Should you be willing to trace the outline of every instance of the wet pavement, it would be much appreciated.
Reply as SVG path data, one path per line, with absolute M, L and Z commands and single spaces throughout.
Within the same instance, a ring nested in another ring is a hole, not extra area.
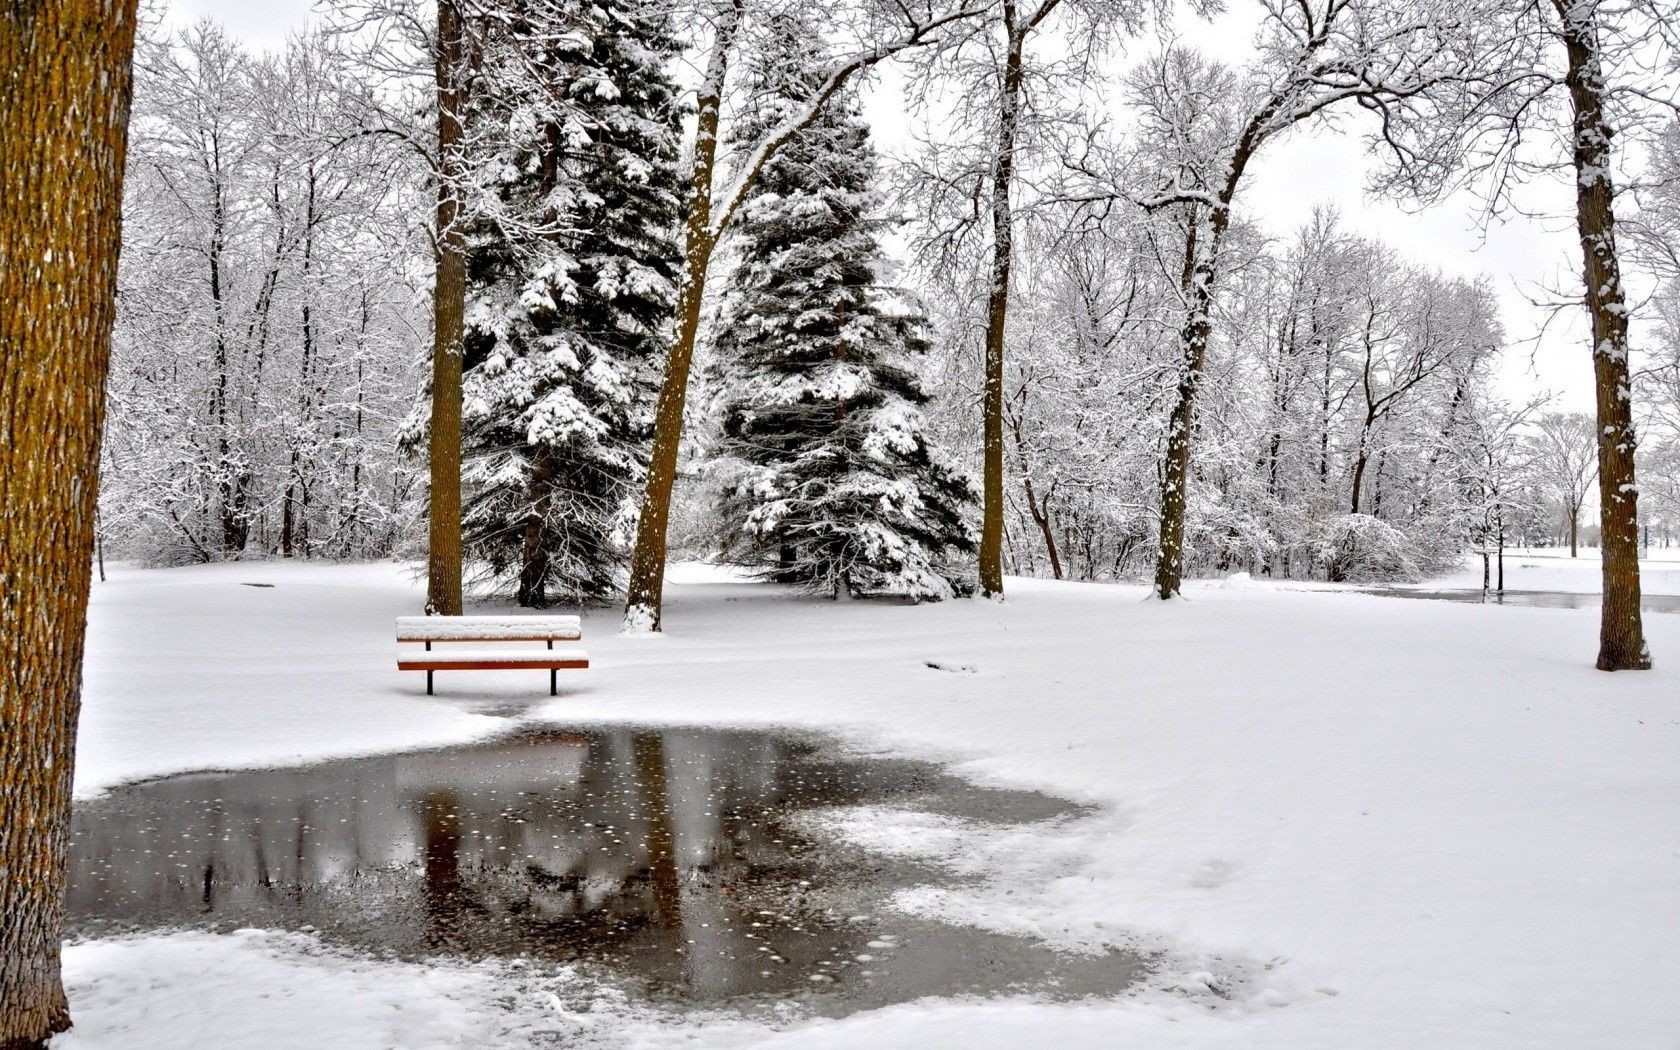
M 1602 603 L 1601 594 L 1545 591 L 1522 591 L 1508 590 L 1503 593 L 1488 591 L 1485 603 L 1523 607 L 1564 609 L 1597 609 Z M 1406 587 L 1361 588 L 1361 592 L 1378 596 L 1481 604 L 1485 600 L 1481 589 L 1425 589 Z M 1680 595 L 1664 595 L 1642 594 L 1642 611 L 1658 613 L 1680 613 Z
M 478 745 L 270 770 L 177 776 L 122 789 L 76 808 L 68 905 L 73 936 L 165 928 L 306 930 L 343 947 L 398 958 L 516 959 L 575 964 L 588 974 L 663 1001 L 715 1005 L 798 1000 L 817 1013 L 836 1014 L 933 995 L 1031 993 L 1055 999 L 1117 994 L 1143 973 L 1145 961 L 1128 954 L 1080 955 L 1054 951 L 1035 941 L 893 913 L 885 903 L 898 888 L 958 881 L 947 872 L 821 841 L 799 832 L 799 813 L 829 807 L 886 805 L 993 823 L 1019 824 L 1077 817 L 1074 806 L 1040 794 L 981 789 L 925 763 L 842 756 L 821 740 L 797 735 L 745 731 L 608 728 L 524 733 Z

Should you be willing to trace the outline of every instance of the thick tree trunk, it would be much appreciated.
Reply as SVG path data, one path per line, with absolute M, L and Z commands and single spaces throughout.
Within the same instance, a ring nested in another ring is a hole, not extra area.
M 1604 109 L 1605 91 L 1594 5 L 1571 0 L 1553 0 L 1562 24 L 1569 69 L 1566 79 L 1574 111 L 1574 165 L 1576 170 L 1577 224 L 1584 260 L 1585 301 L 1592 321 L 1598 440 L 1603 602 L 1597 668 L 1607 671 L 1650 668 L 1652 662 L 1643 636 L 1638 551 L 1638 514 L 1634 456 L 1636 446 L 1629 367 L 1628 320 L 1615 239 L 1612 130 Z
M 120 238 L 120 214 L 135 16 L 135 0 L 57 0 L 0 7 L 0 78 L 6 97 L 0 108 L 0 435 L 0 580 L 6 581 L 0 607 L 0 1008 L 0 1049 L 36 1048 L 71 1024 L 60 975 L 60 935 L 87 596 L 92 568 L 98 461 Z
M 697 102 L 697 126 L 689 178 L 689 199 L 685 221 L 684 264 L 676 308 L 676 327 L 655 412 L 653 445 L 631 562 L 624 627 L 630 633 L 661 631 L 662 597 L 670 507 L 679 457 L 687 385 L 700 323 L 706 280 L 715 243 L 711 228 L 713 183 L 724 81 L 741 14 L 739 4 L 724 5 L 725 21 L 717 28 L 707 71 Z
M 1154 589 L 1156 596 L 1165 601 L 1179 594 L 1183 577 L 1183 550 L 1196 402 L 1204 371 L 1207 346 L 1212 332 L 1211 310 L 1223 238 L 1228 227 L 1230 206 L 1251 149 L 1245 141 L 1235 154 L 1229 177 L 1218 203 L 1209 213 L 1204 240 L 1200 217 L 1192 213 L 1187 224 L 1183 270 L 1180 281 L 1187 311 L 1180 333 L 1179 380 L 1168 425 L 1167 442 L 1162 466 L 1160 497 L 1161 510 Z
M 461 441 L 463 330 L 465 286 L 465 249 L 460 219 L 462 124 L 466 102 L 466 45 L 461 17 L 454 0 L 439 0 L 435 78 L 438 109 L 438 194 L 434 229 L 436 271 L 433 306 L 432 403 L 429 437 L 430 496 L 427 610 L 438 615 L 462 614 Z
M 1180 376 L 1169 422 L 1161 485 L 1161 513 L 1158 554 L 1154 586 L 1156 595 L 1165 601 L 1180 593 L 1183 576 L 1183 548 L 1187 506 L 1187 491 L 1191 474 L 1191 450 L 1195 405 L 1204 369 L 1206 345 L 1212 330 L 1206 298 L 1192 297 L 1189 318 L 1180 336 L 1181 353 Z M 1196 289 L 1209 287 L 1193 276 L 1193 297 Z
M 1024 61 L 1025 28 L 1016 25 L 1015 4 L 1004 0 L 1007 47 L 1002 79 L 998 131 L 991 186 L 992 251 L 985 349 L 983 412 L 983 513 L 979 560 L 979 581 L 983 597 L 1003 597 L 1004 472 L 1003 463 L 1005 337 L 1013 258 L 1013 223 L 1011 195 Z

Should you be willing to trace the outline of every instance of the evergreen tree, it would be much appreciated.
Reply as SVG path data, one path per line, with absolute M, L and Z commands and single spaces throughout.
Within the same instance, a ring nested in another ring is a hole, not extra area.
M 905 297 L 879 283 L 886 264 L 877 237 L 877 161 L 854 97 L 833 104 L 767 165 L 744 207 L 735 238 L 740 267 L 724 300 L 714 368 L 721 428 L 719 469 L 726 479 L 719 499 L 726 557 L 762 569 L 769 578 L 844 594 L 891 593 L 936 600 L 955 592 L 952 558 L 975 549 L 969 515 L 975 499 L 972 483 L 929 444 L 922 407 L 929 399 L 916 370 L 930 347 L 925 316 Z M 751 142 L 816 86 L 809 70 L 820 69 L 818 35 L 792 19 L 773 26 L 775 42 L 754 74 L 753 111 L 741 124 L 743 141 Z
M 556 27 L 551 9 L 540 21 L 512 12 L 487 38 L 476 130 L 477 168 L 491 183 L 469 239 L 464 440 L 466 447 L 464 530 L 470 556 L 498 581 L 516 582 L 518 603 L 539 608 L 558 598 L 577 601 L 608 597 L 618 586 L 637 492 L 643 480 L 662 340 L 672 312 L 678 257 L 680 103 L 666 70 L 678 48 L 663 18 L 635 0 L 575 0 L 561 4 L 572 23 Z

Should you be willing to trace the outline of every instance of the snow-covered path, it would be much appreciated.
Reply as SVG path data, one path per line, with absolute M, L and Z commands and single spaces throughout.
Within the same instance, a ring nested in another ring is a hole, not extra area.
M 1171 950 L 1177 971 L 1135 997 L 1111 1003 L 927 1002 L 786 1029 L 702 1018 L 675 1027 L 627 1008 L 582 1026 L 604 1045 L 852 1046 L 1675 1047 L 1680 1018 L 1680 708 L 1680 615 L 1647 617 L 1657 671 L 1610 676 L 1591 670 L 1597 615 L 1202 584 L 1171 607 L 1143 601 L 1141 588 L 1011 581 L 1009 602 L 904 607 L 811 600 L 692 567 L 674 572 L 663 638 L 619 637 L 613 611 L 587 614 L 584 634 L 594 664 L 551 701 L 539 673 L 440 676 L 438 698 L 392 668 L 391 618 L 418 606 L 417 591 L 400 568 L 252 564 L 121 574 L 95 590 L 78 790 L 84 795 L 133 776 L 432 744 L 496 732 L 527 719 L 821 726 L 867 746 L 942 758 L 973 780 L 1041 788 L 1102 807 L 1055 840 L 882 818 L 838 829 L 884 849 L 913 850 L 995 878 L 961 890 L 912 894 L 900 904 L 1067 945 L 1134 944 Z M 496 980 L 465 969 L 375 980 L 341 957 L 300 950 L 294 938 L 246 937 L 75 946 L 67 959 L 78 1026 L 64 1047 L 165 1046 L 182 1010 L 197 1011 L 198 1045 L 262 1046 L 261 1010 L 231 981 L 196 994 L 184 960 L 261 975 L 264 1009 L 370 1019 L 339 1045 L 470 1045 L 421 1031 L 465 1031 L 489 1016 L 513 1034 L 525 1008 L 561 1024 L 545 1001 L 494 1007 Z M 423 986 L 431 1000 L 404 1029 L 404 1003 Z M 349 968 L 363 979 L 323 980 Z

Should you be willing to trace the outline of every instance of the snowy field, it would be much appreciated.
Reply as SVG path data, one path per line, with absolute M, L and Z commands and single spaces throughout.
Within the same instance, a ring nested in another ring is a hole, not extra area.
M 982 880 L 901 895 L 895 907 L 1044 939 L 1072 951 L 1110 945 L 1168 952 L 1163 973 L 1130 997 L 1097 1003 L 935 999 L 824 1022 L 660 1015 L 613 997 L 588 1000 L 562 972 L 363 961 L 291 932 L 154 936 L 72 945 L 65 959 L 76 1029 L 52 1043 L 61 1048 L 521 1046 L 552 1039 L 572 1046 L 823 1047 L 1676 1047 L 1680 1036 L 1680 615 L 1646 618 L 1657 671 L 1609 675 L 1593 671 L 1597 612 L 1450 604 L 1288 590 L 1246 581 L 1191 586 L 1185 603 L 1146 603 L 1141 588 L 1011 580 L 1009 602 L 900 607 L 812 600 L 696 567 L 674 569 L 663 637 L 619 637 L 616 610 L 587 613 L 584 638 L 595 667 L 563 677 L 562 697 L 549 699 L 540 672 L 442 675 L 431 699 L 420 675 L 393 671 L 392 617 L 419 609 L 421 592 L 402 567 L 250 563 L 165 571 L 120 570 L 94 590 L 77 794 L 164 772 L 278 763 L 474 739 L 525 723 L 607 721 L 793 725 L 827 729 L 864 748 L 940 759 L 978 783 L 1039 788 L 1100 807 L 1053 838 L 886 816 L 833 829 L 877 849 L 920 855 Z M 1539 552 L 1512 557 L 1512 588 L 1556 589 L 1596 578 L 1596 562 Z M 1652 587 L 1680 591 L 1679 561 L 1653 568 Z

